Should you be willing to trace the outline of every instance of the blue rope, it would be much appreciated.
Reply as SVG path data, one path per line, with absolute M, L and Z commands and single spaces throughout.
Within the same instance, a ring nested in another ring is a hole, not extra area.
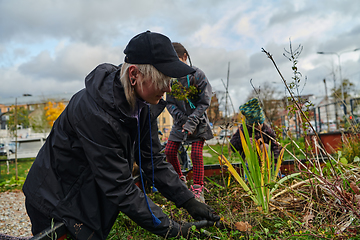
M 187 98 L 188 101 L 191 108 L 194 109 L 197 107 L 190 101 L 191 100 Z
M 149 210 L 152 216 L 153 223 L 156 228 L 161 222 L 153 213 L 150 207 L 145 190 L 143 178 L 142 174 L 141 161 L 141 157 L 140 140 L 140 126 L 139 122 L 140 114 L 139 102 L 138 105 L 138 140 L 138 144 L 139 160 L 140 176 L 143 190 L 145 197 L 146 202 Z M 151 138 L 151 130 L 150 132 L 150 140 Z M 150 119 L 149 120 L 150 122 Z M 153 170 L 154 172 L 154 169 Z
M 152 171 L 152 190 L 153 192 L 157 192 L 158 191 L 155 187 L 154 180 L 154 168 L 153 157 L 152 144 L 151 127 L 151 122 L 150 111 L 150 107 L 148 104 L 148 115 L 149 123 L 150 139 L 150 149 L 151 155 Z

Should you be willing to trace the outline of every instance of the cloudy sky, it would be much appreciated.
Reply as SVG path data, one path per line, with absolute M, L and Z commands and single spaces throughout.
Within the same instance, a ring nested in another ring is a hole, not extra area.
M 229 77 L 229 93 L 236 108 L 244 102 L 252 89 L 250 81 L 257 87 L 267 82 L 284 94 L 284 86 L 273 64 L 262 51 L 262 47 L 271 54 L 285 79 L 290 82 L 292 77 L 291 62 L 282 54 L 290 50 L 290 40 L 294 51 L 300 44 L 303 48 L 298 60 L 298 69 L 302 73 L 300 90 L 302 94 L 325 95 L 323 79 L 327 80 L 328 90 L 334 86 L 334 74 L 339 87 L 338 58 L 336 54 L 320 55 L 318 51 L 338 53 L 341 58 L 341 75 L 356 84 L 356 90 L 360 90 L 360 51 L 353 52 L 355 48 L 360 48 L 360 0 L 300 0 L 296 1 L 282 0 L 220 0 L 134 0 L 130 1 L 112 0 L 38 0 L 34 1 L 22 0 L 0 0 L 0 98 L 16 97 L 26 93 L 34 95 L 43 95 L 63 93 L 74 93 L 84 87 L 84 77 L 97 65 L 104 62 L 119 64 L 124 60 L 123 49 L 131 38 L 141 32 L 148 30 L 165 34 L 173 41 L 181 42 L 188 50 L 193 63 L 204 71 L 213 87 L 213 91 L 225 91 L 223 82 L 227 82 L 228 66 L 230 66 Z

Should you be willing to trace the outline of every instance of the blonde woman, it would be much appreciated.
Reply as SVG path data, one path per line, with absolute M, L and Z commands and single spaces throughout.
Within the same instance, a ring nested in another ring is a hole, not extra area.
M 85 88 L 74 95 L 65 110 L 56 121 L 46 142 L 39 152 L 29 173 L 23 188 L 26 199 L 26 208 L 32 223 L 32 231 L 35 235 L 50 226 L 52 221 L 63 222 L 74 239 L 106 239 L 120 210 L 142 227 L 157 235 L 171 237 L 185 235 L 190 227 L 197 223 L 188 223 L 182 226 L 172 220 L 135 185 L 132 174 L 134 159 L 153 183 L 153 189 L 157 188 L 165 197 L 172 201 L 179 207 L 184 207 L 195 220 L 205 219 L 209 221 L 201 227 L 219 220 L 219 216 L 215 215 L 210 207 L 204 204 L 199 205 L 192 193 L 180 180 L 170 164 L 166 162 L 164 154 L 160 153 L 160 142 L 157 135 L 157 117 L 166 105 L 162 99 L 165 92 L 170 92 L 170 77 L 182 77 L 194 71 L 179 60 L 169 39 L 164 35 L 147 31 L 132 38 L 125 49 L 125 63 L 119 66 L 104 64 L 97 66 L 85 79 Z

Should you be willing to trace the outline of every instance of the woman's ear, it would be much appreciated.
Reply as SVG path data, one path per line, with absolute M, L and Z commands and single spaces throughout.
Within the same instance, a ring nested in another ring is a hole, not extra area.
M 131 86 L 135 86 L 136 84 L 139 71 L 136 66 L 132 65 L 128 68 L 128 73 Z
M 136 79 L 134 78 L 130 78 L 130 82 L 131 86 L 135 86 L 136 84 Z

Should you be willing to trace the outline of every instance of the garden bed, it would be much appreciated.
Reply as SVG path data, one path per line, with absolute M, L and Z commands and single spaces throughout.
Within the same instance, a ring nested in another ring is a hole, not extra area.
M 327 133 L 318 133 L 318 135 L 322 142 L 327 153 L 332 154 L 336 153 L 337 150 L 341 149 L 342 145 L 344 142 L 344 138 L 347 138 L 351 136 L 355 136 L 360 137 L 360 133 L 356 134 L 352 132 L 329 132 Z M 305 138 L 310 145 L 313 150 L 314 153 L 315 151 L 315 142 L 316 136 L 313 132 L 305 136 Z

